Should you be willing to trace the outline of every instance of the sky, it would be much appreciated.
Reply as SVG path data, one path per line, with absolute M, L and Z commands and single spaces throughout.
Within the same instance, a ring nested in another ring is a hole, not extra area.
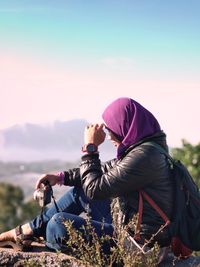
M 142 104 L 154 114 L 160 123 L 162 129 L 167 133 L 169 146 L 180 146 L 182 138 L 194 144 L 200 142 L 200 17 L 200 0 L 169 0 L 165 1 L 155 0 L 55 0 L 0 0 L 0 130 L 16 124 L 31 123 L 51 123 L 56 120 L 64 121 L 75 119 L 85 119 L 90 122 L 100 122 L 102 113 L 107 105 L 116 98 L 123 96 L 131 97 Z

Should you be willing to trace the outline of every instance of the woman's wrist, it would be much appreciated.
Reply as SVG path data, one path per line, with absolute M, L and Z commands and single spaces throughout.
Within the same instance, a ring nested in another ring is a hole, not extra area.
M 98 146 L 96 144 L 92 143 L 88 143 L 84 145 L 83 144 L 82 151 L 83 153 L 87 154 L 91 154 L 98 153 Z

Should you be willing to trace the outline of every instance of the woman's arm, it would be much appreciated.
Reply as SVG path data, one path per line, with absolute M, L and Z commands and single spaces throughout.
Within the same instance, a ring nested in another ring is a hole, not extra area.
M 74 168 L 66 171 L 64 171 L 58 174 L 45 174 L 39 177 L 36 183 L 35 189 L 39 189 L 42 182 L 43 184 L 46 180 L 47 181 L 49 182 L 51 186 L 53 186 L 57 184 L 62 185 L 62 184 L 68 186 L 81 186 L 80 173 L 80 169 L 78 168 Z
M 86 160 L 83 156 L 82 161 L 80 168 L 80 172 L 83 190 L 88 197 L 92 199 L 102 199 L 130 194 L 134 191 L 142 188 L 148 185 L 154 181 L 154 180 L 159 179 L 159 173 L 157 170 L 161 167 L 162 163 L 160 160 L 160 155 L 158 158 L 149 156 L 146 155 L 145 149 L 137 148 L 129 152 L 122 160 L 116 161 L 112 167 L 107 172 L 103 173 L 98 155 L 88 155 Z

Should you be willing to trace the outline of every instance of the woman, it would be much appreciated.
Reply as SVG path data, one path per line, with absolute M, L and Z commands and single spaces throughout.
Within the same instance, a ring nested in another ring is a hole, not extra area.
M 91 201 L 105 201 L 109 199 L 113 199 L 118 201 L 112 201 L 119 211 L 117 224 L 126 225 L 130 222 L 138 211 L 139 197 L 139 191 L 144 190 L 156 202 L 169 218 L 171 219 L 173 203 L 173 186 L 170 177 L 170 169 L 168 161 L 164 155 L 160 153 L 158 149 L 148 143 L 153 142 L 161 146 L 167 151 L 166 136 L 160 128 L 158 121 L 150 112 L 137 102 L 129 98 L 123 97 L 115 100 L 105 109 L 102 116 L 104 121 L 101 125 L 95 124 L 87 126 L 85 130 L 85 144 L 82 150 L 83 154 L 79 168 L 64 172 L 62 177 L 64 185 L 72 186 L 84 192 L 85 197 Z M 45 222 L 40 229 L 39 221 L 38 217 L 28 224 L 22 226 L 22 231 L 24 235 L 45 236 L 47 246 L 52 249 L 62 249 L 65 244 L 61 241 L 67 238 L 67 232 L 63 224 L 63 219 L 73 221 L 74 227 L 78 228 L 85 223 L 84 219 L 69 213 L 74 211 L 62 209 L 63 213 L 58 213 L 50 211 L 45 218 Z M 143 212 L 140 230 L 141 243 L 146 239 L 150 239 L 161 227 L 164 223 L 162 218 L 158 214 L 144 198 L 143 203 Z M 114 143 L 117 153 L 116 158 L 103 164 L 99 160 L 98 146 L 104 142 L 106 134 L 104 130 L 104 126 L 109 132 L 110 140 Z M 162 232 L 156 234 L 152 242 L 156 241 L 162 246 L 169 246 L 170 240 L 166 227 Z M 52 186 L 60 182 L 60 177 L 56 175 L 45 175 L 38 180 L 36 187 L 38 189 L 43 181 L 48 180 Z M 112 237 L 113 232 L 113 226 L 109 218 L 104 225 L 104 231 Z M 101 221 L 93 217 L 92 222 L 97 234 L 101 236 Z M 11 230 L 10 235 L 12 240 L 16 241 L 16 234 L 14 230 Z M 0 235 L 0 241 L 6 238 L 6 232 Z M 130 229 L 130 233 L 134 237 L 134 229 Z

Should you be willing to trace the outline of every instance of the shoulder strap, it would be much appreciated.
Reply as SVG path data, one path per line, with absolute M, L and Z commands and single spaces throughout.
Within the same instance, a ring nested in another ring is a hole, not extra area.
M 140 191 L 143 196 L 146 200 L 157 212 L 160 216 L 165 222 L 168 226 L 169 222 L 170 224 L 170 220 L 167 216 L 160 208 L 155 202 L 145 191 L 142 190 Z
M 149 204 L 154 208 L 163 220 L 164 220 L 165 224 L 162 229 L 168 225 L 170 224 L 170 220 L 167 216 L 154 201 L 144 190 L 139 190 L 139 205 L 138 210 L 139 216 L 138 221 L 136 227 L 136 233 L 134 237 L 135 240 L 140 240 L 140 230 L 142 221 L 143 205 L 143 201 L 142 197 L 144 197 Z M 152 146 L 158 149 L 161 153 L 165 155 L 171 163 L 173 166 L 174 162 L 174 159 L 170 156 L 168 152 L 158 144 L 154 142 L 146 142 L 141 145 L 143 145 Z
M 164 228 L 171 223 L 170 219 L 167 216 L 161 209 L 154 201 L 145 191 L 141 190 L 139 192 L 139 197 L 138 214 L 138 218 L 136 226 L 136 232 L 134 236 L 134 238 L 137 242 L 138 241 L 141 239 L 140 233 L 142 221 L 143 209 L 143 196 L 149 204 L 153 207 L 163 220 L 165 223 L 154 236 L 159 233 L 159 232 L 163 230 L 163 228 Z

